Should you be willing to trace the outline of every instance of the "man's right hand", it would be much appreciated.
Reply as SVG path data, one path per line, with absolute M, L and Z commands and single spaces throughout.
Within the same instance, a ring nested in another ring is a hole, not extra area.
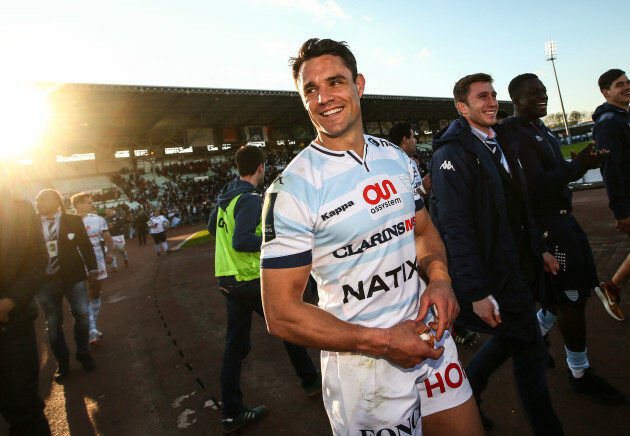
M 494 328 L 502 322 L 500 314 L 495 314 L 495 309 L 494 305 L 490 299 L 490 296 L 485 298 L 485 299 L 473 302 L 473 310 L 476 315 L 480 318 L 487 324 Z
M 575 155 L 572 151 L 572 155 L 583 164 L 586 169 L 595 169 L 600 167 L 603 163 L 609 152 L 608 150 L 604 150 L 598 151 L 593 149 L 595 145 L 595 141 L 591 141 L 586 147 L 576 154 Z
M 88 288 L 89 287 L 93 285 L 97 280 L 98 274 L 97 272 L 91 272 L 88 274 L 87 281 L 86 279 Z
M 630 217 L 629 217 L 617 220 L 616 221 L 616 227 L 617 231 L 628 234 L 630 234 Z
M 405 369 L 414 367 L 423 361 L 428 358 L 435 360 L 439 359 L 442 355 L 445 347 L 441 346 L 437 350 L 429 345 L 420 338 L 419 333 L 422 333 L 426 327 L 424 323 L 411 320 L 407 320 L 393 326 L 387 330 L 390 335 L 389 343 L 384 355 L 389 361 Z

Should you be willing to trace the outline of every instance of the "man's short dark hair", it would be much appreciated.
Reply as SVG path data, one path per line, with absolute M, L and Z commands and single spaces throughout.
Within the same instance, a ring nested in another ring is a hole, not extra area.
M 76 210 L 77 205 L 80 204 L 84 203 L 86 199 L 90 198 L 90 194 L 85 193 L 81 192 L 76 194 L 72 196 L 70 200 L 72 205 Z
M 618 69 L 610 69 L 600 76 L 598 83 L 601 92 L 605 89 L 609 91 L 613 82 L 621 76 L 625 74 L 625 71 Z
M 493 79 L 490 75 L 483 73 L 475 73 L 477 74 L 468 75 L 458 80 L 455 84 L 453 89 L 454 101 L 455 105 L 459 102 L 463 102 L 469 104 L 467 100 L 470 89 L 470 84 L 477 82 L 486 82 L 493 83 Z
M 396 145 L 400 146 L 402 144 L 403 138 L 409 138 L 413 134 L 411 131 L 412 128 L 410 123 L 403 122 L 405 123 L 397 123 L 392 126 L 389 131 L 389 141 Z
M 265 154 L 261 148 L 253 146 L 243 146 L 235 154 L 235 161 L 239 175 L 242 176 L 249 176 L 255 173 L 260 164 L 264 164 L 265 160 Z
M 515 98 L 520 97 L 522 91 L 521 86 L 523 83 L 531 79 L 538 79 L 538 75 L 531 73 L 525 73 L 520 75 L 519 75 L 512 79 L 508 86 L 508 91 L 511 99 Z
M 340 57 L 346 66 L 351 71 L 353 81 L 356 81 L 358 75 L 357 64 L 356 60 L 345 41 L 336 41 L 329 39 L 325 39 L 311 38 L 302 45 L 297 56 L 289 58 L 289 63 L 292 67 L 294 82 L 297 82 L 300 69 L 304 62 L 317 57 L 325 55 L 332 55 Z

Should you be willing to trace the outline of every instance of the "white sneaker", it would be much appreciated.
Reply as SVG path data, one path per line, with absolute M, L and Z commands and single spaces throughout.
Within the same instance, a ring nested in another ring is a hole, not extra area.
M 89 339 L 89 344 L 92 345 L 99 343 L 101 339 L 102 335 L 102 333 L 97 331 L 92 331 L 94 332 L 90 332 Z

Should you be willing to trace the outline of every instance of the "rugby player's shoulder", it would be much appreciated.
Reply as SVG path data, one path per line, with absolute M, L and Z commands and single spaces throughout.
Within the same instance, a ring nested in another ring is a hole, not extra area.
M 380 138 L 369 135 L 365 135 L 365 138 L 368 143 L 376 147 L 381 147 L 385 149 L 391 148 L 398 151 L 402 153 L 404 153 L 402 149 L 398 146 L 383 138 Z

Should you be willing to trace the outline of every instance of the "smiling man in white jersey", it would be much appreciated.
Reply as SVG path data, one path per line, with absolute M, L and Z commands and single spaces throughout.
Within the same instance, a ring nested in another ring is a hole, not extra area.
M 324 403 L 335 435 L 422 434 L 476 435 L 482 432 L 480 418 L 467 380 L 459 364 L 456 349 L 448 331 L 459 310 L 451 288 L 443 245 L 427 214 L 417 190 L 420 180 L 415 178 L 412 163 L 400 148 L 384 140 L 363 135 L 360 102 L 366 79 L 357 72 L 355 59 L 345 43 L 328 40 L 311 39 L 304 43 L 297 57 L 292 59 L 294 79 L 318 136 L 287 168 L 267 191 L 263 213 L 264 239 L 261 258 L 263 303 L 269 331 L 285 340 L 322 350 L 322 370 Z M 304 303 L 301 298 L 310 272 L 318 284 L 319 308 Z M 419 337 L 426 322 L 434 329 L 437 350 Z M 428 309 L 436 305 L 439 321 L 433 320 Z M 429 277 L 428 286 L 420 279 L 420 275 Z
M 83 193 L 79 193 L 71 197 L 71 202 L 76 211 L 77 215 L 82 217 L 89 238 L 94 250 L 98 265 L 98 273 L 97 280 L 88 286 L 89 301 L 90 333 L 89 343 L 92 345 L 98 343 L 103 335 L 97 328 L 96 323 L 100 312 L 102 288 L 102 281 L 108 277 L 107 272 L 106 264 L 112 264 L 113 258 L 114 242 L 103 217 L 92 213 L 95 209 L 89 194 Z M 104 240 L 107 248 L 107 254 L 104 254 L 100 239 Z

